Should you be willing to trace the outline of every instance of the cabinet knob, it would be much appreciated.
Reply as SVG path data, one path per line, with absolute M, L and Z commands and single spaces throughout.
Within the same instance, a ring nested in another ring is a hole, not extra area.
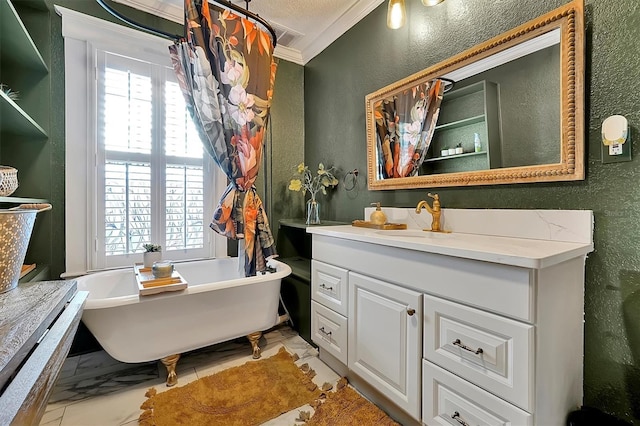
M 415 313 L 416 312 L 415 309 L 411 308 L 407 308 L 407 313 L 409 316 L 413 316 Z

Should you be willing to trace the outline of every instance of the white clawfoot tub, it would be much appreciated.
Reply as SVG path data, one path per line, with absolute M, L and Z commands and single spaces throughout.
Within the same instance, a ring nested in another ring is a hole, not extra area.
M 171 386 L 176 383 L 175 366 L 181 353 L 237 338 L 246 335 L 253 345 L 255 359 L 261 355 L 257 343 L 262 331 L 271 328 L 279 322 L 278 310 L 281 279 L 292 272 L 289 266 L 275 260 L 269 261 L 269 265 L 277 271 L 253 277 L 244 277 L 239 270 L 237 257 L 178 263 L 174 266 L 189 284 L 186 290 L 140 297 L 132 268 L 101 272 L 76 278 L 78 290 L 90 291 L 85 305 L 82 320 L 108 354 L 122 362 L 145 362 L 161 359 L 168 369 L 167 385 Z

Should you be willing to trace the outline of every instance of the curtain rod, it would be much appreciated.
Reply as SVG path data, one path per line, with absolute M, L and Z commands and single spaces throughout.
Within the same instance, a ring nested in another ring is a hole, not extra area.
M 211 0 L 211 3 L 217 4 L 230 9 L 241 14 L 244 14 L 246 17 L 258 22 L 264 26 L 268 30 L 271 35 L 272 44 L 275 49 L 277 42 L 277 36 L 274 29 L 272 27 L 266 20 L 258 15 L 253 13 L 246 9 L 234 4 L 227 0 Z
M 445 93 L 449 91 L 454 88 L 455 82 L 455 81 L 451 79 L 442 77 L 438 77 L 436 78 L 445 82 L 445 87 L 443 91 L 443 93 Z
M 182 40 L 184 36 L 172 34 L 161 30 L 150 27 L 132 20 L 114 9 L 103 0 L 95 0 L 99 5 L 108 12 L 117 18 L 131 26 L 163 38 L 171 40 L 175 42 Z M 211 2 L 227 8 L 244 15 L 249 18 L 261 24 L 270 32 L 273 46 L 275 49 L 277 42 L 277 36 L 274 30 L 266 20 L 258 15 L 248 10 L 234 4 L 229 1 L 221 0 L 211 0 Z
M 177 35 L 173 34 L 157 29 L 149 27 L 145 25 L 132 20 L 114 9 L 110 5 L 106 4 L 104 0 L 95 0 L 99 5 L 108 12 L 117 18 L 133 27 L 163 38 L 171 40 L 176 42 L 184 38 L 184 36 Z

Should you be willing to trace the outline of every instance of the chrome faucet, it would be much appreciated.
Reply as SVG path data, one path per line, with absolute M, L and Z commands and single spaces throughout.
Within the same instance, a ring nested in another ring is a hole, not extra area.
M 418 203 L 416 207 L 416 213 L 419 215 L 424 207 L 432 216 L 432 222 L 430 231 L 435 232 L 443 232 L 441 229 L 440 219 L 441 217 L 441 207 L 438 194 L 434 194 L 428 193 L 427 196 L 433 198 L 433 207 L 429 206 L 428 202 L 423 200 Z

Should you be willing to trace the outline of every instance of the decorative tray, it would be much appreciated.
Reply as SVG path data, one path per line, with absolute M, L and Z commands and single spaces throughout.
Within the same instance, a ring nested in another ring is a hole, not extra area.
M 141 263 L 136 263 L 134 266 L 134 271 L 139 292 L 140 295 L 148 295 L 171 291 L 177 291 L 185 289 L 188 284 L 178 272 L 174 270 L 171 276 L 162 278 L 155 278 L 150 267 L 145 268 Z
M 384 230 L 398 230 L 407 229 L 407 224 L 391 223 L 386 223 L 381 225 L 375 224 L 369 221 L 358 220 L 354 220 L 352 223 L 353 226 L 360 227 L 370 228 Z

